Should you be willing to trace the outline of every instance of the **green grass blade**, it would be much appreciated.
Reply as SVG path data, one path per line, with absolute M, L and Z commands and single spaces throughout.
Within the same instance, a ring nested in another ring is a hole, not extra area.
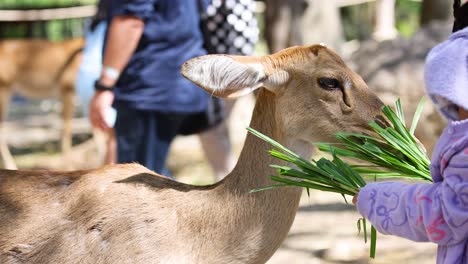
M 286 184 L 289 186 L 295 186 L 309 188 L 324 191 L 350 195 L 350 196 L 354 196 L 358 191 L 357 189 L 352 191 L 336 187 L 332 187 L 314 183 L 309 182 L 305 181 L 296 181 L 276 176 L 271 176 L 271 180 Z
M 364 218 L 362 218 L 363 229 L 364 241 L 366 244 L 367 242 L 367 237 L 368 239 L 367 232 L 367 226 L 366 219 Z
M 404 112 L 402 107 L 400 98 L 399 97 L 395 103 L 396 113 L 399 118 L 403 124 L 405 123 L 405 119 Z
M 377 234 L 376 230 L 374 226 L 371 226 L 371 236 L 370 253 L 370 258 L 371 258 L 375 259 L 376 253 L 376 248 Z
M 357 222 L 358 235 L 360 235 L 361 231 L 361 222 L 362 218 L 359 218 Z
M 249 191 L 249 193 L 253 193 L 258 192 L 269 190 L 281 187 L 289 186 L 285 184 L 278 184 L 276 185 L 275 185 L 264 187 L 253 189 Z
M 293 157 L 299 158 L 300 156 L 288 149 L 276 141 L 263 134 L 256 130 L 252 128 L 248 127 L 247 130 L 259 138 L 265 141 L 284 152 Z
M 413 135 L 414 135 L 415 130 L 418 122 L 422 113 L 423 108 L 427 97 L 423 96 L 420 101 L 414 114 L 413 119 L 410 130 L 410 134 Z
M 277 171 L 282 176 L 286 176 L 290 178 L 289 180 L 293 180 L 298 182 L 302 182 L 304 184 L 316 184 L 321 186 L 325 186 L 346 191 L 347 193 L 351 192 L 352 193 L 357 193 L 358 187 L 354 185 L 350 185 L 345 182 L 341 182 L 333 178 L 329 177 L 329 175 L 323 175 L 318 177 L 314 177 L 294 169 L 288 168 L 290 169 L 282 168 Z

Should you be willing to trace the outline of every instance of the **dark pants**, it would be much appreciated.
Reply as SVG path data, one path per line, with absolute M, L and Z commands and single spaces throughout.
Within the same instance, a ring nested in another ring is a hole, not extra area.
M 117 142 L 117 156 L 118 163 L 122 163 L 137 162 L 154 171 L 163 175 L 171 177 L 166 165 L 167 157 L 169 149 L 171 143 L 178 134 L 186 135 L 196 133 L 200 130 L 200 124 L 204 118 L 200 118 L 201 113 L 197 114 L 164 113 L 153 111 L 142 111 L 120 106 L 116 106 L 117 116 L 115 127 Z

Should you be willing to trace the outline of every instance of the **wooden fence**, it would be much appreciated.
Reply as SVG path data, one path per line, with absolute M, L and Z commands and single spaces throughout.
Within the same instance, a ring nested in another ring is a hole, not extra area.
M 61 19 L 81 18 L 92 17 L 95 13 L 97 9 L 95 5 L 88 5 L 86 6 L 67 7 L 61 8 L 42 9 L 20 10 L 0 10 L 0 22 L 13 21 L 17 22 L 30 21 L 43 21 Z
M 85 25 L 89 19 L 94 15 L 97 9 L 95 5 L 84 5 L 82 6 L 60 7 L 56 8 L 26 9 L 18 9 L 0 10 L 0 38 L 44 38 L 57 41 L 70 38 L 82 37 L 84 34 Z
M 0 10 L 0 38 L 5 37 L 45 37 L 51 39 L 57 39 L 73 37 L 82 35 L 83 20 L 94 15 L 96 11 L 96 5 L 84 5 L 84 6 L 23 10 Z M 380 39 L 392 38 L 396 35 L 394 10 L 395 0 L 335 0 L 337 8 L 345 7 L 373 2 L 376 2 L 376 26 L 374 36 Z M 262 13 L 266 7 L 263 1 L 257 1 L 257 12 Z M 72 21 L 67 28 L 65 20 Z M 57 30 L 62 27 L 66 29 Z M 65 26 L 58 26 L 65 23 Z M 416 2 L 422 0 L 412 0 Z M 52 26 L 48 25 L 52 22 Z

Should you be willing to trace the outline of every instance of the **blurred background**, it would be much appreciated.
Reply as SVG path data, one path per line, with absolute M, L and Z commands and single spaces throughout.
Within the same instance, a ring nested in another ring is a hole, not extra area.
M 452 15 L 452 1 L 444 0 L 267 0 L 256 2 L 256 14 L 260 31 L 260 37 L 254 52 L 259 55 L 275 52 L 289 46 L 322 43 L 336 50 L 382 99 L 386 104 L 392 104 L 397 98 L 401 98 L 409 124 L 419 101 L 424 94 L 423 67 L 425 57 L 431 48 L 448 37 L 451 31 Z M 60 98 L 35 99 L 31 96 L 14 94 L 9 107 L 2 138 L 6 141 L 18 167 L 24 169 L 72 169 L 94 168 L 102 165 L 102 154 L 92 135 L 92 130 L 84 110 L 84 105 L 76 98 L 72 126 L 72 164 L 63 164 L 60 144 L 63 128 L 61 114 L 64 107 Z M 364 263 L 368 263 L 368 247 L 357 234 L 355 222 L 359 217 L 354 208 L 345 204 L 340 196 L 312 193 L 310 197 L 305 195 L 292 229 L 286 242 L 268 263 Z M 97 0 L 0 0 L 0 83 L 14 66 L 14 57 L 1 57 L 2 41 L 9 39 L 19 39 L 26 41 L 33 39 L 45 39 L 59 43 L 67 40 L 83 38 L 96 11 Z M 206 162 L 197 137 L 178 137 L 170 150 L 169 167 L 178 181 L 194 184 L 209 184 L 215 181 L 211 171 Z M 435 263 L 435 248 L 431 245 L 413 243 L 396 238 L 380 236 L 378 243 L 377 259 L 371 263 Z M 240 98 L 234 108 L 228 122 L 234 148 L 237 154 L 242 147 L 254 102 L 254 97 Z M 445 125 L 443 120 L 429 102 L 427 102 L 416 133 L 430 154 L 435 142 Z

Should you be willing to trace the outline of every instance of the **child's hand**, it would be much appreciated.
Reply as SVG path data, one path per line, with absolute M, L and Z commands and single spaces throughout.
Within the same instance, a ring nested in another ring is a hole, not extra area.
M 461 107 L 459 107 L 459 120 L 461 120 L 468 119 L 468 110 L 466 110 Z
M 355 195 L 354 196 L 352 200 L 353 204 L 356 205 L 357 203 L 359 193 Z

